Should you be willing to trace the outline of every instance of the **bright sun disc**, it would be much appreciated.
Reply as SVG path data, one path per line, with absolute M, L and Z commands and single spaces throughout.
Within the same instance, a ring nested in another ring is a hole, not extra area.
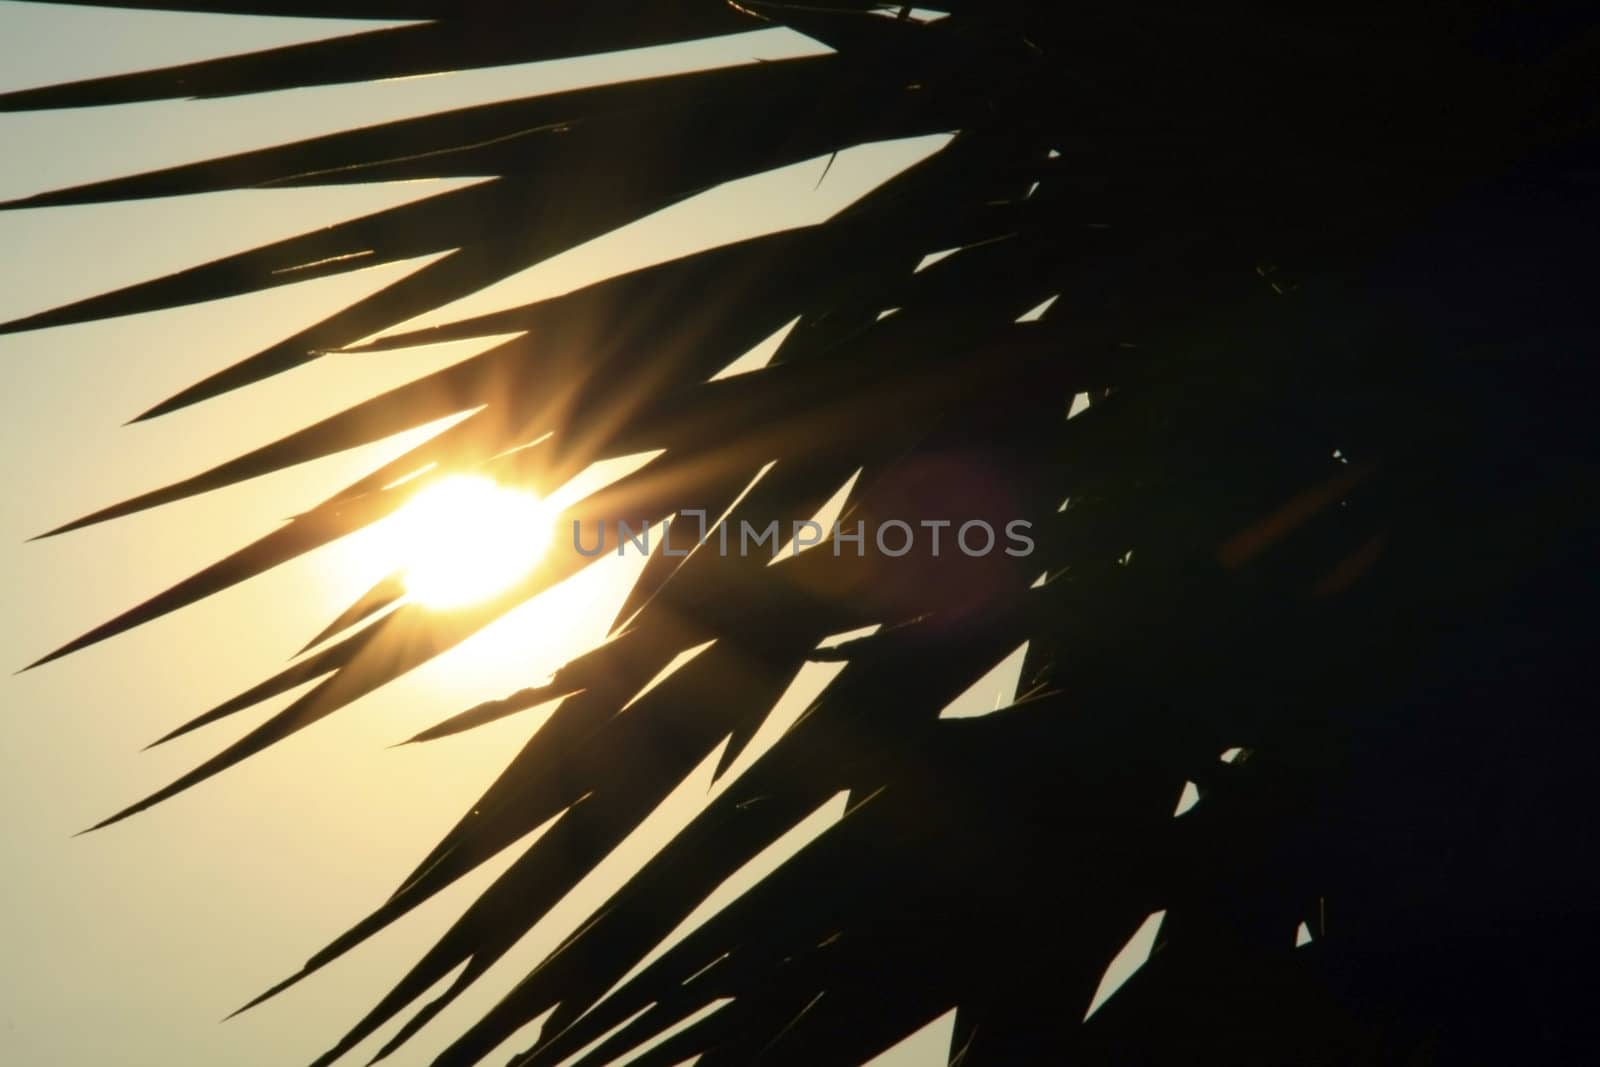
M 456 607 L 493 596 L 528 573 L 547 549 L 550 539 L 550 521 L 542 502 L 534 494 L 501 486 L 487 477 L 449 476 L 421 490 L 395 516 L 396 544 L 404 572 L 404 585 L 411 599 L 434 608 Z

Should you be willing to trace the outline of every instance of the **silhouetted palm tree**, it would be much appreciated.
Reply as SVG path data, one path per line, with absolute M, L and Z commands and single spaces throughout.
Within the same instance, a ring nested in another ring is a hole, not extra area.
M 392 897 L 288 981 L 309 975 L 555 815 L 558 819 L 321 1062 L 331 1062 L 465 962 L 461 976 L 403 1027 L 392 1049 L 497 959 L 727 737 L 726 767 L 804 661 L 829 657 L 846 667 L 802 720 L 439 1061 L 470 1064 L 550 1007 L 556 1011 L 519 1064 L 553 1064 L 648 1007 L 582 1061 L 600 1063 L 721 998 L 734 998 L 635 1062 L 856 1064 L 953 1006 L 961 1063 L 1568 1063 L 1583 1059 L 1596 885 L 1586 814 L 1596 731 L 1585 694 L 1595 536 L 1591 400 L 1595 29 L 1577 17 L 1340 5 L 1326 13 L 1221 11 L 1211 4 L 944 3 L 948 17 L 873 3 L 275 2 L 162 3 L 191 10 L 430 19 L 426 24 L 0 97 L 8 110 L 234 94 L 588 54 L 787 24 L 832 53 L 488 104 L 45 194 L 6 207 L 77 204 L 228 189 L 491 175 L 494 179 L 9 323 L 9 332 L 186 304 L 434 252 L 438 261 L 156 406 L 153 418 L 336 351 L 712 185 L 875 140 L 954 131 L 949 145 L 823 224 L 719 247 L 509 311 L 388 338 L 370 348 L 518 332 L 518 338 L 185 481 L 72 522 L 68 530 L 182 498 L 481 406 L 478 413 L 246 548 L 64 647 L 59 656 L 191 603 L 387 515 L 432 475 L 474 469 L 546 492 L 598 459 L 657 448 L 666 454 L 585 504 L 585 519 L 656 519 L 694 505 L 757 525 L 809 516 L 859 469 L 844 520 L 1031 520 L 1032 556 L 818 551 L 775 565 L 708 552 L 652 559 L 618 619 L 620 634 L 539 686 L 464 712 L 422 736 L 451 733 L 567 694 L 557 711 Z M 430 615 L 383 583 L 330 626 L 325 645 L 178 734 L 325 675 L 313 689 L 198 769 L 107 822 L 166 799 L 341 708 L 589 563 L 562 540 L 531 579 L 479 610 Z M 842 788 L 854 805 L 839 826 L 600 1001 L 720 881 Z M 1026 640 L 1020 699 L 983 718 L 939 719 L 939 709 Z M 1166 913 L 1151 961 L 1087 1022 L 1083 1016 L 1109 959 L 1154 912 Z M 708 376 L 798 316 L 768 370 L 709 383 Z M 717 642 L 625 711 L 618 710 L 682 650 Z M 823 637 L 874 624 L 878 633 L 819 651 Z M 1186 781 L 1201 802 L 1174 818 Z

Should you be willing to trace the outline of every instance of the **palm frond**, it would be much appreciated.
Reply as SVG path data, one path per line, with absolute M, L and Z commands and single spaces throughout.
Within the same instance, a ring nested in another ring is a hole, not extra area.
M 152 418 L 308 363 L 449 340 L 511 336 L 478 355 L 249 452 L 51 531 L 59 533 L 184 499 L 464 412 L 455 426 L 239 551 L 45 657 L 51 659 L 141 625 L 378 521 L 439 476 L 476 470 L 547 494 L 598 461 L 660 450 L 658 458 L 560 516 L 614 529 L 696 508 L 759 528 L 812 515 L 854 475 L 845 521 L 1029 521 L 1033 554 L 817 549 L 776 564 L 709 551 L 652 559 L 609 639 L 541 683 L 450 717 L 412 740 L 428 741 L 561 700 L 542 727 L 392 896 L 255 1003 L 311 975 L 540 826 L 549 826 L 318 1063 L 331 1063 L 399 1018 L 391 1053 L 490 968 L 709 757 L 726 773 L 802 666 L 826 658 L 843 668 L 821 697 L 670 843 L 437 1061 L 472 1064 L 549 1012 L 522 1065 L 605 1062 L 694 1017 L 635 1062 L 858 1064 L 949 1008 L 958 1008 L 955 1062 L 1344 1062 L 1554 1055 L 1576 1036 L 1570 989 L 1499 1000 L 1583 939 L 1565 923 L 1592 874 L 1563 883 L 1593 728 L 1577 711 L 1595 547 L 1595 460 L 1573 359 L 1596 337 L 1578 294 L 1595 213 L 1593 111 L 1580 88 L 1597 36 L 1569 22 L 1463 15 L 1449 25 L 1388 9 L 1259 20 L 1181 5 L 954 4 L 926 23 L 884 4 L 389 3 L 177 5 L 185 10 L 427 20 L 325 42 L 0 96 L 11 111 L 227 95 L 585 55 L 783 25 L 826 45 L 830 53 L 479 105 L 37 195 L 3 208 L 60 206 L 236 189 L 465 176 L 485 181 L 1 325 L 16 332 L 168 308 L 433 253 L 440 259 L 154 406 Z M 551 299 L 417 329 L 413 319 L 719 183 L 873 142 L 950 133 L 948 145 L 827 221 L 640 268 Z M 460 613 L 427 612 L 384 581 L 338 615 L 283 672 L 175 729 L 177 737 L 316 679 L 316 686 L 193 771 L 99 825 L 176 796 L 437 656 L 591 562 L 562 540 L 513 590 Z M 712 891 L 842 790 L 844 819 L 741 897 L 651 956 Z M 941 719 L 941 709 L 1026 641 L 1019 697 L 991 715 Z M 1157 912 L 1161 931 L 1145 968 L 1085 1020 L 1108 961 Z M 721 380 L 715 372 L 793 321 L 767 369 Z M 1473 816 L 1438 799 L 1464 788 L 1499 812 Z M 1332 911 L 1312 946 L 1294 946 L 1295 923 Z M 821 652 L 826 637 L 877 624 L 874 636 Z M 1202 800 L 1175 818 L 1186 782 Z M 680 655 L 704 649 L 640 696 Z

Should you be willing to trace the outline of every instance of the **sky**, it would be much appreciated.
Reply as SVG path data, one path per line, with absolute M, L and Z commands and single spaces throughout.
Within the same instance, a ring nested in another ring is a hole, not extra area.
M 33 1066 L 305 1063 L 333 1042 L 528 843 L 526 839 L 317 977 L 225 1024 L 219 1019 L 281 978 L 388 895 L 541 723 L 533 711 L 429 745 L 387 747 L 456 710 L 528 685 L 600 638 L 639 560 L 608 560 L 535 600 L 447 655 L 191 792 L 102 832 L 71 836 L 184 772 L 299 695 L 301 690 L 147 753 L 139 750 L 180 722 L 272 673 L 389 565 L 360 534 L 140 629 L 25 674 L 12 671 L 262 533 L 442 427 L 437 425 L 154 511 L 33 544 L 26 539 L 101 506 L 189 474 L 488 347 L 494 339 L 316 361 L 266 382 L 149 423 L 122 425 L 158 400 L 423 265 L 425 258 L 175 310 L 1 337 L 0 645 L 7 667 L 0 686 L 0 1056 Z M 220 101 L 183 101 L 0 116 L 0 199 L 416 114 L 647 74 L 805 55 L 819 46 L 777 29 L 668 49 Z M 110 205 L 0 213 L 0 321 L 452 188 L 466 181 L 330 189 L 244 191 Z M 939 137 L 849 150 L 826 170 L 823 158 L 721 188 L 562 255 L 430 317 L 434 322 L 563 292 L 616 272 L 750 235 L 820 221 L 945 142 Z M 324 38 L 373 24 L 111 11 L 0 1 L 0 91 Z M 492 1004 L 708 798 L 712 760 L 498 966 L 389 1062 L 421 1065 Z M 944 1062 L 952 1020 L 943 1015 L 873 1066 L 917 1067 Z M 827 682 L 835 666 L 808 664 L 763 731 L 769 743 Z M 842 793 L 756 863 L 767 870 L 841 816 Z M 964 714 L 992 709 L 1015 690 L 1015 656 L 972 689 Z M 392 1023 L 348 1058 L 361 1064 L 395 1029 Z M 500 1063 L 532 1041 L 528 1029 L 486 1062 Z M 755 869 L 721 891 L 723 900 L 760 875 Z

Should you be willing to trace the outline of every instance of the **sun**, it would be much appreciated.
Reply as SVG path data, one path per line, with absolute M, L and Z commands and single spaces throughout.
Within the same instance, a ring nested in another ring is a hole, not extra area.
M 459 607 L 487 598 L 503 590 L 527 574 L 549 548 L 552 521 L 544 503 L 532 493 L 503 486 L 488 477 L 452 475 L 423 488 L 393 516 L 393 545 L 402 570 L 405 589 L 410 599 L 436 610 Z

